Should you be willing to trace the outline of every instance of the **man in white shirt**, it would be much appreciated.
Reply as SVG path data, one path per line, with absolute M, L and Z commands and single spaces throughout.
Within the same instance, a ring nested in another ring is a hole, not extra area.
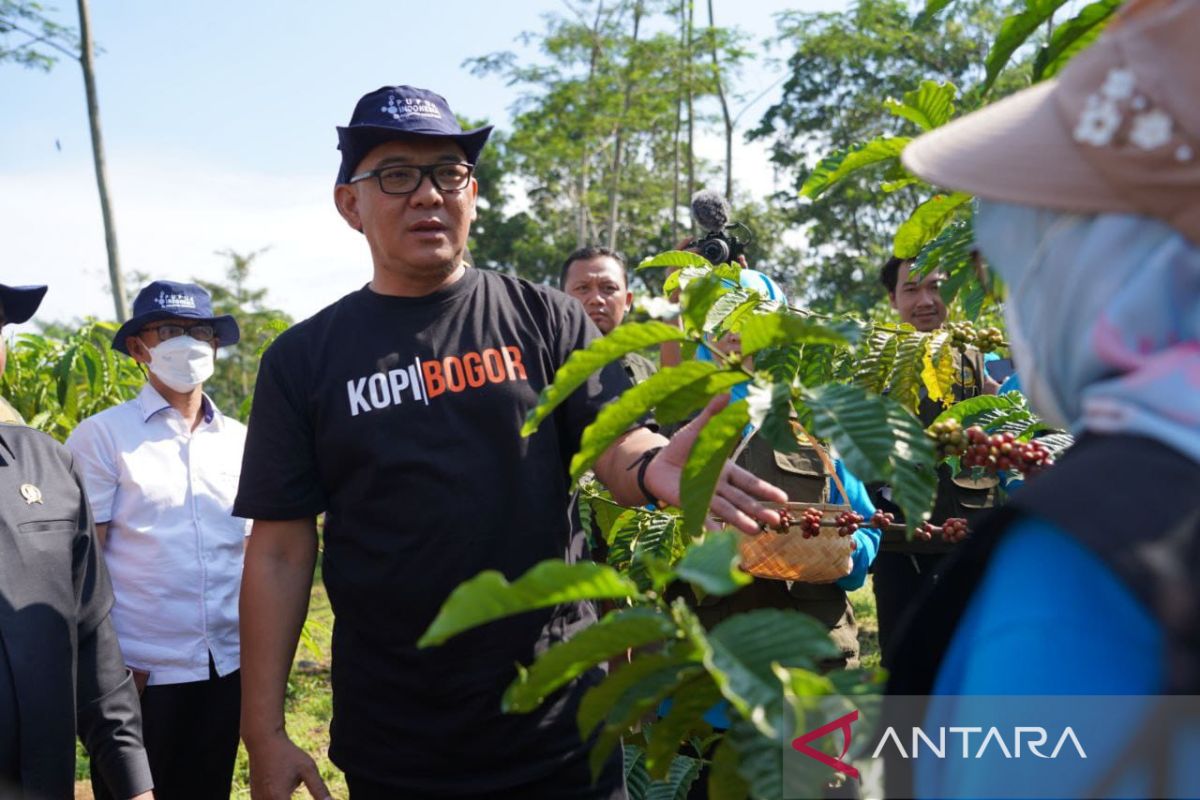
M 138 397 L 82 421 L 66 442 L 82 471 L 116 598 L 112 617 L 127 663 L 144 686 L 141 698 L 146 748 L 159 800 L 228 798 L 237 746 L 240 696 L 238 602 L 247 521 L 231 516 L 240 470 L 246 427 L 220 413 L 203 391 L 203 381 L 212 375 L 216 348 L 238 342 L 239 329 L 233 317 L 213 315 L 210 294 L 195 284 L 155 281 L 142 290 L 135 301 L 133 317 L 118 330 L 112 346 L 148 369 L 147 382 Z M 95 773 L 92 784 L 98 800 L 113 796 Z

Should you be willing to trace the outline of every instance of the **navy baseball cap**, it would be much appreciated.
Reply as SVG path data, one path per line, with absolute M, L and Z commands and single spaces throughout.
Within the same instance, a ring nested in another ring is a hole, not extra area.
M 362 97 L 357 103 L 348 126 L 337 128 L 342 159 L 337 179 L 338 184 L 348 183 L 359 163 L 375 147 L 384 142 L 415 137 L 451 138 L 462 148 L 469 163 L 475 164 L 493 128 L 489 125 L 467 131 L 463 130 L 444 97 L 427 90 L 405 85 L 382 87 Z
M 9 286 L 0 284 L 0 302 L 3 308 L 3 317 L 6 324 L 17 324 L 25 322 L 33 316 L 46 293 L 48 287 L 43 285 L 21 286 Z
M 148 323 L 161 319 L 182 318 L 208 322 L 213 325 L 219 346 L 233 345 L 240 340 L 240 330 L 232 315 L 213 315 L 211 295 L 202 287 L 195 284 L 161 280 L 150 283 L 139 292 L 133 304 L 133 316 L 120 327 L 114 336 L 112 348 L 127 355 L 126 338 L 135 335 Z

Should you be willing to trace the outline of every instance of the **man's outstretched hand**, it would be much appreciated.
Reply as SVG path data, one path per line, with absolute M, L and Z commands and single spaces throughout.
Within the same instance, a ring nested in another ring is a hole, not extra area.
M 728 524 L 748 534 L 760 532 L 760 522 L 774 527 L 780 523 L 779 513 L 761 503 L 787 503 L 788 497 L 783 491 L 731 462 L 726 463 L 717 484 L 709 511 Z M 729 402 L 728 394 L 715 397 L 698 416 L 674 435 L 666 446 L 655 456 L 646 469 L 644 479 L 645 486 L 656 498 L 672 505 L 679 505 L 682 470 L 700 431 L 712 416 L 722 410 Z

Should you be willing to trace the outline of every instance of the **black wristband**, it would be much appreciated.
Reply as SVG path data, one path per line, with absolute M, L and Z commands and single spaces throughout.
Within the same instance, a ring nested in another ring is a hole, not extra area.
M 657 446 L 648 449 L 641 454 L 635 461 L 631 463 L 627 469 L 632 469 L 637 465 L 636 484 L 638 489 L 646 499 L 646 505 L 659 505 L 659 500 L 649 492 L 645 484 L 645 473 L 650 463 L 665 446 Z

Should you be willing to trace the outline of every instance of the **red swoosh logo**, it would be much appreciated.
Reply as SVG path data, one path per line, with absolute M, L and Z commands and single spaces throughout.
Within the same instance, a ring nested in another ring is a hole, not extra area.
M 845 757 L 851 743 L 851 724 L 858 720 L 859 714 L 857 709 L 841 717 L 796 738 L 792 742 L 793 749 L 812 758 L 836 771 L 842 772 L 854 779 L 861 781 L 860 773 L 857 769 L 841 760 Z M 812 747 L 808 743 L 827 735 L 836 730 L 842 730 L 844 737 L 844 744 L 840 756 L 835 758 Z

